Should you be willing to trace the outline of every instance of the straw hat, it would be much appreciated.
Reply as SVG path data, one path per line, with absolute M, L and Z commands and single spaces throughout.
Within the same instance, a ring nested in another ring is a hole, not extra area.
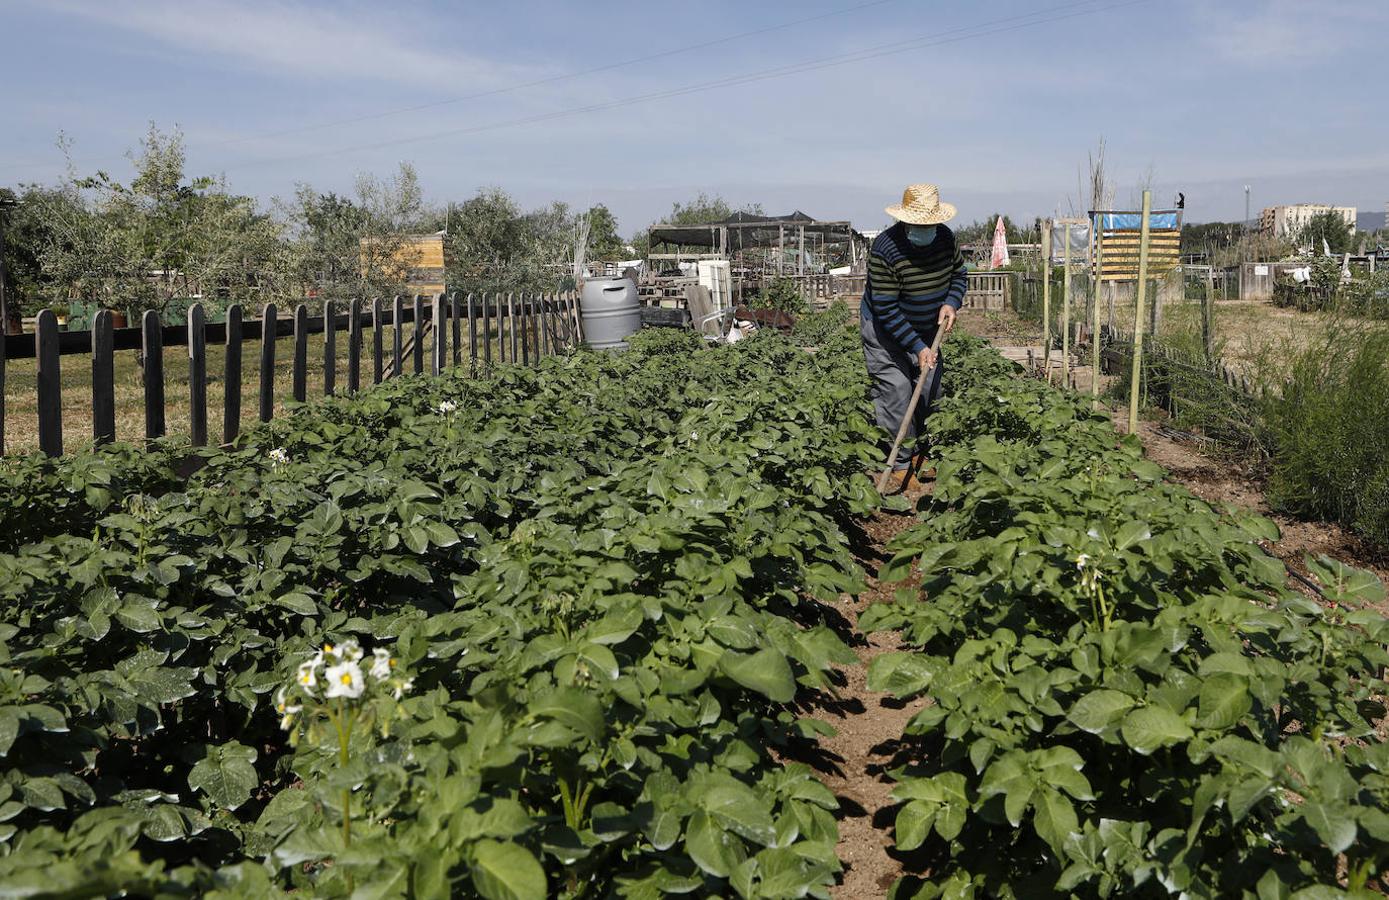
M 955 206 L 940 200 L 938 187 L 933 184 L 914 184 L 906 187 L 900 205 L 885 207 L 885 212 L 896 220 L 913 225 L 931 225 L 944 223 L 954 218 L 957 211 Z

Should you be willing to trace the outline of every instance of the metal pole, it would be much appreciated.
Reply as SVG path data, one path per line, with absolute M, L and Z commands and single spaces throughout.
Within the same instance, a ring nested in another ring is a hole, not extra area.
M 1129 402 L 1128 434 L 1136 433 L 1138 417 L 1139 389 L 1142 369 L 1143 327 L 1145 294 L 1148 263 L 1150 231 L 1151 191 L 1144 191 L 1143 198 L 1140 240 L 1139 265 L 1134 327 L 1133 354 Z
M 9 323 L 9 313 L 5 261 L 6 246 L 4 238 L 5 212 L 7 205 L 4 201 L 0 201 L 0 341 L 8 333 Z
M 1102 244 L 1103 232 L 1099 225 L 1104 219 L 1100 213 L 1093 218 L 1091 226 L 1095 247 L 1095 257 L 1092 288 L 1091 352 L 1092 370 L 1091 394 L 1094 399 L 1093 406 L 1098 409 L 1100 369 L 1100 308 L 1103 256 Z
M 1047 380 L 1051 381 L 1050 357 L 1051 345 L 1050 316 L 1050 260 L 1052 236 L 1052 228 L 1050 220 L 1044 220 L 1042 226 L 1042 241 L 1043 311 L 1043 359 Z

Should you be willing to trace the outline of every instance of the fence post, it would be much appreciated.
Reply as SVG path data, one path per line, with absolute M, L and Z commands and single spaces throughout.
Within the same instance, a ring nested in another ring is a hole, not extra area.
M 382 306 L 380 297 L 372 298 L 373 357 L 373 384 L 380 384 L 383 379 L 384 363 L 384 343 L 382 317 Z
M 520 331 L 521 361 L 523 365 L 530 365 L 530 318 L 529 311 L 533 302 L 534 294 L 530 295 L 531 299 L 527 300 L 527 295 L 523 292 L 520 297 L 520 314 L 521 326 Z
M 1062 370 L 1064 386 L 1070 387 L 1071 383 L 1070 357 L 1071 337 L 1070 305 L 1071 293 L 1071 234 L 1072 230 L 1069 220 L 1062 225 L 1064 230 L 1063 241 L 1063 287 L 1062 310 L 1063 363 Z
M 474 376 L 476 375 L 476 366 L 478 354 L 478 339 L 475 314 L 475 303 L 473 293 L 469 292 L 466 298 L 468 329 L 469 355 L 470 360 L 469 373 Z
M 547 293 L 540 295 L 539 334 L 542 356 L 554 355 L 554 345 L 553 336 L 550 329 L 550 307 L 552 295 Z
M 145 414 L 145 430 L 147 440 L 154 440 L 165 436 L 165 407 L 162 332 L 162 324 L 157 313 L 148 309 L 142 317 L 142 344 Z
M 278 321 L 276 304 L 268 303 L 263 306 L 260 366 L 259 406 L 259 418 L 261 422 L 269 422 L 273 416 L 275 362 Z
M 452 339 L 451 343 L 452 357 L 452 363 L 455 367 L 461 364 L 462 334 L 462 326 L 460 316 L 462 307 L 457 292 L 451 292 L 450 297 L 449 313 L 452 329 Z
M 1202 330 L 1203 348 L 1207 365 L 1213 355 L 1213 308 L 1215 300 L 1214 289 L 1213 267 L 1208 266 L 1206 274 L 1206 288 L 1202 305 Z
M 1139 257 L 1139 266 L 1136 299 L 1133 350 L 1129 404 L 1128 433 L 1135 434 L 1137 429 L 1139 394 L 1142 369 L 1144 307 L 1148 262 L 1150 231 L 1151 191 L 1144 190 L 1143 194 Z
M 519 343 L 516 322 L 515 295 L 508 291 L 507 296 L 507 318 L 508 332 L 510 344 L 508 361 L 514 365 L 517 361 L 519 354 Z
M 438 376 L 447 365 L 446 359 L 448 342 L 445 300 L 443 293 L 435 295 L 432 310 L 432 322 L 433 338 L 431 358 L 431 375 Z
M 1091 358 L 1092 364 L 1091 391 L 1093 408 L 1099 409 L 1100 343 L 1100 309 L 1103 255 L 1102 243 L 1103 233 L 1097 223 L 1102 222 L 1103 217 L 1101 213 L 1091 220 L 1091 232 L 1095 243 L 1094 264 L 1091 289 L 1092 298 L 1091 307 Z
M 114 359 L 114 341 L 112 315 L 109 310 L 99 310 L 93 320 L 91 336 L 92 354 L 92 383 L 93 439 L 98 444 L 107 443 L 115 440 Z
M 207 445 L 206 349 L 205 314 L 201 303 L 194 303 L 188 308 L 187 317 L 189 368 L 189 407 L 191 442 L 195 448 Z
M 425 320 L 424 315 L 423 295 L 415 294 L 413 299 L 414 341 L 412 350 L 413 370 L 415 374 L 421 374 L 424 370 L 424 339 L 423 332 Z
M 227 309 L 225 344 L 223 426 L 223 443 L 231 443 L 239 433 L 241 410 L 243 311 L 241 304 L 235 304 Z
M 490 295 L 484 291 L 482 295 L 482 326 L 484 346 L 484 366 L 490 370 L 492 360 L 491 308 L 491 306 L 495 294 Z
M 356 394 L 360 389 L 361 350 L 362 340 L 361 307 L 359 299 L 354 297 L 350 300 L 349 317 L 348 378 L 347 390 L 349 394 Z
M 403 370 L 403 339 L 402 328 L 404 316 L 403 298 L 398 294 L 393 297 L 393 304 L 392 308 L 393 314 L 392 324 L 393 328 L 393 362 L 391 370 L 393 378 L 401 375 Z
M 61 408 L 61 377 L 59 363 L 59 336 L 56 316 L 51 309 L 43 309 L 38 315 L 36 325 L 37 398 L 39 439 L 40 449 L 50 457 L 62 456 L 63 444 Z
M 301 403 L 307 400 L 307 363 L 308 341 L 308 313 L 307 306 L 301 303 L 296 307 L 294 323 L 294 356 L 292 376 L 292 390 L 294 400 Z
M 332 300 L 325 300 L 323 311 L 324 337 L 324 372 L 323 376 L 324 396 L 331 396 L 335 394 L 336 380 L 336 324 Z
M 1050 219 L 1044 219 L 1042 223 L 1042 274 L 1043 306 L 1042 312 L 1043 318 L 1043 364 L 1046 371 L 1046 378 L 1050 384 L 1051 378 L 1050 358 L 1051 346 L 1050 313 L 1050 261 L 1052 238 L 1052 228 Z

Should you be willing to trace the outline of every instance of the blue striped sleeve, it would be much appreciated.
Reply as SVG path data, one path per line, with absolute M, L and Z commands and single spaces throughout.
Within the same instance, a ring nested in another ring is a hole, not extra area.
M 968 268 L 958 248 L 955 252 L 952 275 L 949 290 L 944 301 L 948 305 L 957 311 L 961 308 L 963 299 L 968 289 Z
M 869 304 L 875 320 L 889 331 L 899 344 L 915 356 L 927 347 L 902 310 L 900 287 L 895 271 L 878 253 L 871 253 L 869 261 Z

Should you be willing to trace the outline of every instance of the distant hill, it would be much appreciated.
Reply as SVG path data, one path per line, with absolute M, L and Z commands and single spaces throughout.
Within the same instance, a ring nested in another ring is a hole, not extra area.
M 1383 210 L 1376 211 L 1359 211 L 1357 215 L 1357 228 L 1362 231 L 1371 232 L 1382 229 L 1386 227 L 1385 218 L 1385 214 Z

